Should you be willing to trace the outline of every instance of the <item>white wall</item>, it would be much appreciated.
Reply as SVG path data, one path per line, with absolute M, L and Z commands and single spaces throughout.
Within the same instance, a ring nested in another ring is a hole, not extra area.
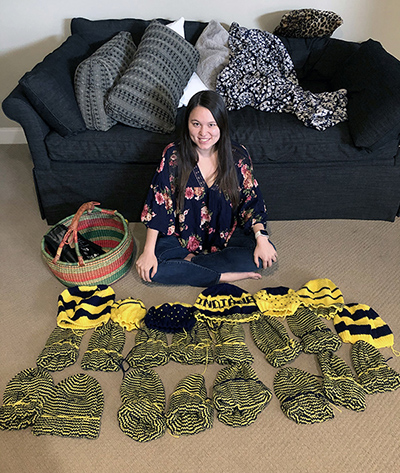
M 78 16 L 93 19 L 118 18 L 132 17 L 148 19 L 159 17 L 173 20 L 183 16 L 187 19 L 204 21 L 217 20 L 228 26 L 233 20 L 246 27 L 272 31 L 279 22 L 282 14 L 292 9 L 311 8 L 334 11 L 344 19 L 343 25 L 334 33 L 334 37 L 354 41 L 363 41 L 369 38 L 379 40 L 389 52 L 400 59 L 400 2 L 396 0 L 228 0 L 175 0 L 171 2 L 164 0 L 30 0 L 0 0 L 1 11 L 0 22 L 0 102 L 4 99 L 15 86 L 22 75 L 63 42 L 69 33 L 70 19 Z M 1 111 L 0 116 L 0 131 L 11 132 L 16 123 L 7 119 Z M 0 143 L 3 136 L 0 132 Z

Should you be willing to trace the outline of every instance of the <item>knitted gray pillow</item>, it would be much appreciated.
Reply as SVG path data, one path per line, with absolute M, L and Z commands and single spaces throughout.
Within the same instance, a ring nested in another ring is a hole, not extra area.
M 174 130 L 178 103 L 186 85 L 195 69 L 199 58 L 199 54 L 195 47 L 170 28 L 154 20 L 147 28 L 141 40 L 134 58 L 128 69 L 106 99 L 106 113 L 114 119 L 127 125 L 161 133 L 169 133 Z
M 104 101 L 106 96 L 126 70 L 132 61 L 137 48 L 133 41 L 130 32 L 121 31 L 110 40 L 99 48 L 96 52 L 84 61 L 80 63 L 75 72 L 75 92 L 77 101 L 82 115 L 87 128 L 91 130 L 106 131 L 117 122 L 107 115 L 104 108 Z

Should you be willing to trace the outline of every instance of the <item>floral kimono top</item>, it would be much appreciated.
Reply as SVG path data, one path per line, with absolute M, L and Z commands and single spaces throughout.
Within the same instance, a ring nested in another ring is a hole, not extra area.
M 232 148 L 238 179 L 240 191 L 240 200 L 237 210 L 233 210 L 229 197 L 223 194 L 216 184 L 208 187 L 197 165 L 191 173 L 187 183 L 183 208 L 178 212 L 176 208 L 176 189 L 175 185 L 177 176 L 177 146 L 173 142 L 164 149 L 161 162 L 152 181 L 140 220 L 148 227 L 157 230 L 164 235 L 173 235 L 177 236 L 182 246 L 194 253 L 218 251 L 226 246 L 234 230 L 238 226 L 249 232 L 254 224 L 259 223 L 266 225 L 267 218 L 265 205 L 257 182 L 253 175 L 253 168 L 251 159 L 246 149 L 241 145 L 232 142 Z

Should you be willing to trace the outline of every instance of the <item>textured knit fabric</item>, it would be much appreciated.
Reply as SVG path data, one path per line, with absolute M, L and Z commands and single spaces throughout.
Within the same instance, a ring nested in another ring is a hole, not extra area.
M 69 366 L 74 364 L 78 358 L 80 345 L 85 331 L 83 330 L 75 330 L 67 328 L 56 327 L 52 332 L 47 340 L 44 348 L 36 360 L 37 365 L 50 371 L 60 371 Z
M 203 376 L 199 374 L 192 374 L 187 376 L 179 382 L 174 391 L 170 396 L 168 409 L 166 415 L 167 426 L 172 435 L 176 436 L 197 434 L 213 427 L 214 410 L 211 399 L 208 398 L 205 384 L 205 380 Z
M 343 310 L 335 315 L 334 320 L 334 325 L 338 334 L 345 343 L 354 343 L 358 340 L 363 340 L 378 348 L 389 347 L 393 347 L 394 343 L 394 335 L 390 328 L 372 308 L 363 304 L 350 304 L 345 306 Z
M 125 330 L 130 331 L 142 327 L 144 318 L 146 314 L 146 309 L 144 303 L 139 299 L 135 299 L 131 297 L 115 301 L 111 309 L 111 319 L 125 329 Z
M 104 396 L 99 382 L 95 379 L 87 374 L 79 373 L 66 378 L 56 385 L 56 391 L 55 395 L 48 398 L 44 406 L 42 413 L 35 423 L 32 430 L 33 434 L 38 435 L 53 435 L 69 437 L 95 439 L 99 436 L 101 420 L 104 407 Z
M 143 35 L 133 60 L 123 76 L 112 90 L 106 100 L 106 113 L 114 119 L 127 125 L 161 133 L 169 133 L 174 130 L 178 103 L 183 93 L 185 87 L 197 66 L 199 55 L 198 51 L 191 44 L 170 28 L 154 20 L 147 28 Z
M 218 373 L 213 386 L 213 400 L 217 415 L 218 420 L 229 426 L 236 427 L 240 427 L 247 426 L 255 422 L 259 414 L 263 411 L 270 401 L 272 397 L 271 390 L 261 382 L 252 367 L 246 364 L 239 364 L 223 368 Z
M 341 345 L 341 340 L 339 336 L 331 331 L 329 328 L 313 311 L 306 307 L 300 306 L 298 310 L 292 316 L 288 316 L 286 320 L 290 329 L 294 335 L 300 338 L 303 346 L 303 352 L 311 354 L 315 354 L 325 350 L 337 351 Z
M 268 316 L 262 316 L 257 320 L 250 322 L 250 329 L 254 343 L 265 355 L 268 362 L 273 366 L 277 368 L 282 366 L 294 360 L 302 352 L 302 346 L 300 341 L 290 338 L 284 325 L 274 317 Z
M 193 327 L 196 321 L 194 317 L 194 307 L 189 304 L 174 302 L 176 303 L 166 303 L 156 306 L 152 306 L 147 312 L 144 320 L 147 327 L 170 333 L 178 332 L 183 330 L 190 331 Z
M 97 286 L 73 286 L 63 291 L 58 298 L 58 306 L 57 325 L 63 328 L 84 329 L 89 329 L 94 328 L 108 321 L 110 317 L 111 309 L 115 299 L 115 292 L 109 285 L 99 285 Z
M 125 344 L 125 333 L 123 328 L 118 324 L 110 320 L 107 323 L 100 327 L 96 328 L 90 338 L 87 350 L 84 354 L 81 362 L 81 366 L 84 370 L 107 371 L 119 371 L 123 360 L 122 352 Z
M 325 396 L 321 385 L 314 375 L 294 367 L 284 367 L 279 370 L 275 376 L 274 381 L 274 391 L 281 404 L 281 409 L 286 416 L 298 424 L 309 424 L 320 423 L 333 418 L 334 414 Z
M 326 279 L 317 279 L 311 280 L 301 287 L 297 292 L 302 305 L 309 307 L 312 310 L 319 315 L 328 319 L 333 318 L 335 314 L 343 308 L 344 304 L 344 300 L 343 295 L 339 288 L 330 280 L 325 278 Z
M 197 321 L 191 332 L 186 332 L 186 331 L 174 333 L 172 337 L 172 341 L 169 347 L 170 360 L 183 364 L 193 365 L 198 364 L 210 364 L 214 362 L 213 343 L 207 326 L 205 323 Z
M 336 405 L 339 405 L 355 411 L 362 411 L 366 409 L 365 393 L 364 389 L 356 380 L 349 366 L 340 358 L 335 354 L 329 351 L 324 351 L 317 355 L 318 360 L 323 376 L 323 380 L 322 384 L 325 395 L 329 401 Z
M 164 413 L 166 405 L 166 399 L 164 386 L 158 374 L 152 369 L 137 368 L 129 372 L 125 377 L 121 385 L 120 392 L 122 404 L 118 412 L 118 419 L 121 430 L 128 436 L 138 442 L 147 442 L 161 437 L 166 432 L 166 422 Z
M 126 70 L 131 62 L 137 49 L 129 32 L 122 31 L 103 45 L 92 55 L 81 63 L 80 63 L 75 72 L 75 93 L 78 104 L 87 128 L 91 130 L 106 131 L 117 122 L 107 115 L 104 108 L 104 103 L 106 96 Z
M 27 369 L 20 372 L 9 381 L 5 389 L 3 396 L 3 404 L 0 408 L 0 430 L 16 430 L 23 429 L 33 424 L 42 412 L 44 404 L 47 398 L 53 396 L 55 392 L 55 386 L 50 373 L 42 368 L 37 367 Z
M 226 322 L 219 325 L 217 329 L 213 332 L 215 337 L 214 354 L 214 361 L 219 364 L 223 365 L 227 364 L 246 363 L 251 364 L 254 359 L 245 342 L 245 332 L 242 324 L 231 324 Z
M 125 359 L 131 367 L 139 367 L 148 368 L 165 365 L 169 360 L 169 348 L 166 333 L 155 329 L 150 329 L 145 326 L 143 328 L 138 330 L 135 339 L 135 344 L 128 354 Z
M 292 289 L 284 287 L 276 287 L 274 288 L 265 288 L 260 290 L 253 294 L 255 300 L 259 309 L 264 315 L 280 317 L 286 317 L 287 315 L 291 315 L 296 311 L 300 304 L 300 299 L 296 292 Z
M 400 374 L 390 367 L 388 365 L 383 356 L 377 348 L 365 341 L 359 340 L 352 345 L 351 357 L 354 368 L 358 377 L 358 381 L 362 386 L 367 394 L 372 394 L 393 391 L 400 387 Z
M 209 287 L 200 293 L 196 300 L 194 305 L 197 310 L 195 314 L 196 319 L 202 321 L 206 322 L 211 326 L 218 326 L 221 322 L 236 323 L 244 323 L 256 319 L 261 315 L 254 299 L 251 294 L 232 284 L 226 283 L 221 283 Z

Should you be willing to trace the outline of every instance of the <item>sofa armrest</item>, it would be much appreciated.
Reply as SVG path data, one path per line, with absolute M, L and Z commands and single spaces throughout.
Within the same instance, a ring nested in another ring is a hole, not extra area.
M 360 48 L 340 67 L 330 81 L 334 88 L 345 88 L 348 92 L 348 107 L 349 127 L 355 146 L 370 148 L 387 137 L 400 134 L 400 61 L 386 51 L 379 42 L 370 39 L 361 44 Z
M 44 141 L 50 130 L 49 126 L 44 121 L 36 111 L 22 92 L 22 88 L 19 84 L 2 103 L 2 108 L 6 116 L 20 124 L 24 131 L 31 153 L 34 165 L 41 169 L 49 168 L 50 165 L 47 151 Z

